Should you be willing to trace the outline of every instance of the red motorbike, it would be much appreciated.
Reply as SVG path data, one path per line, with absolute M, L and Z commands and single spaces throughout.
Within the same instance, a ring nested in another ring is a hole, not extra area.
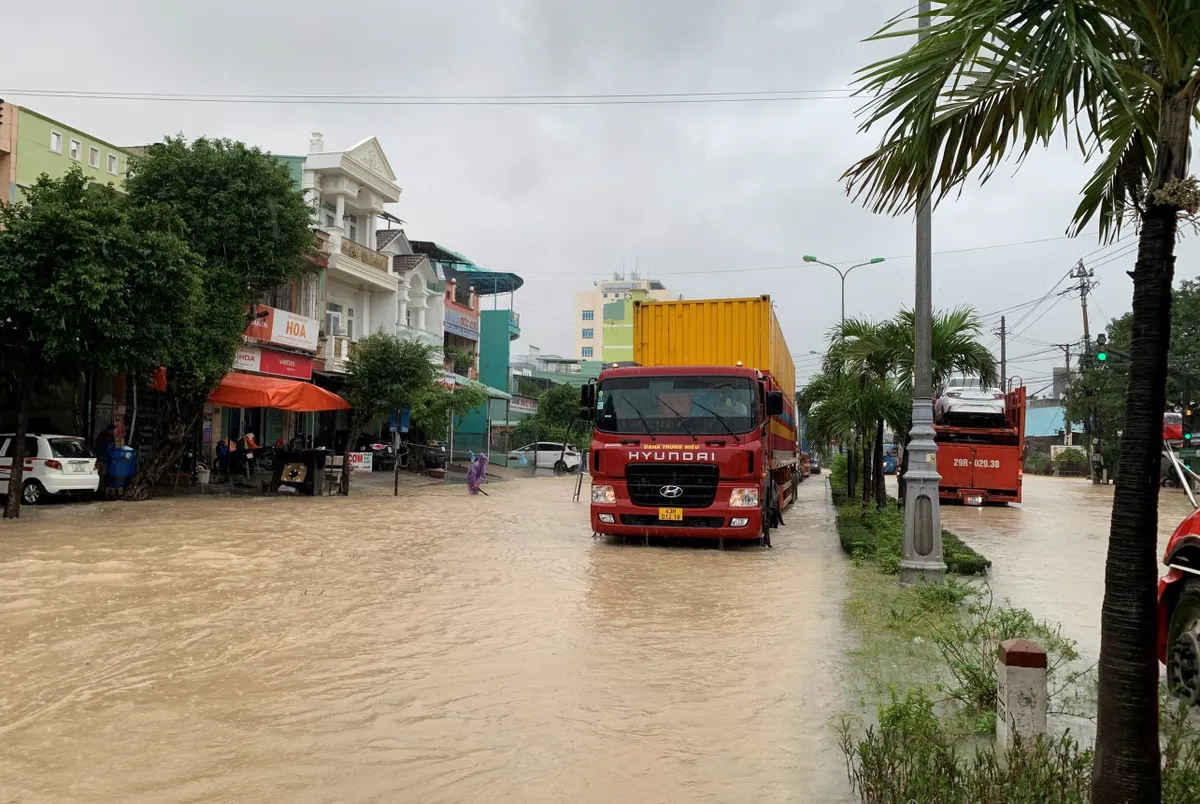
M 1168 686 L 1174 694 L 1191 704 L 1200 706 L 1200 508 L 1192 491 L 1191 480 L 1196 477 L 1181 464 L 1167 444 L 1165 452 L 1196 510 L 1179 525 L 1169 540 L 1163 560 L 1169 570 L 1158 582 L 1158 643 L 1159 659 L 1166 666 Z

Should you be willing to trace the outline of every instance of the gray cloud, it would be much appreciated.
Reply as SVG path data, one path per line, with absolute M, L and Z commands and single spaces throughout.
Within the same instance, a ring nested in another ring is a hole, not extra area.
M 839 174 L 875 145 L 875 137 L 856 134 L 855 100 L 589 107 L 402 107 L 149 103 L 11 97 L 15 100 L 119 143 L 141 143 L 172 133 L 234 137 L 283 153 L 304 153 L 310 130 L 322 130 L 329 148 L 345 147 L 370 134 L 381 139 L 405 193 L 393 210 L 418 238 L 437 240 L 487 266 L 525 274 L 515 306 L 524 313 L 522 343 L 566 352 L 573 341 L 572 294 L 607 273 L 637 264 L 688 297 L 772 293 L 804 376 L 838 312 L 838 279 L 829 269 L 800 263 L 805 252 L 838 263 L 878 255 L 898 258 L 856 271 L 847 282 L 847 313 L 883 317 L 912 300 L 912 221 L 872 216 L 846 199 Z M 888 46 L 860 41 L 909 2 L 802 3 L 767 0 L 737 4 L 692 0 L 573 2 L 567 0 L 399 2 L 370 7 L 283 0 L 184 4 L 114 0 L 101 11 L 91 4 L 68 0 L 10 10 L 4 23 L 17 32 L 0 57 L 0 84 L 20 88 L 228 93 L 481 94 L 591 93 L 817 89 L 847 87 L 855 69 L 881 56 Z M 1034 155 L 1014 178 L 1002 171 L 987 187 L 969 186 L 934 215 L 935 250 L 944 251 L 1052 237 L 1064 233 L 1087 172 L 1077 155 L 1056 149 Z M 935 256 L 935 304 L 969 304 L 986 313 L 1037 297 L 1096 243 L 1088 239 Z M 1096 325 L 1129 309 L 1131 257 L 1098 267 Z M 1021 334 L 1027 339 L 1058 343 L 1080 337 L 1078 300 L 1067 298 Z M 1179 276 L 1194 276 L 1195 247 L 1189 241 L 1181 248 Z M 1032 377 L 1047 374 L 1053 361 L 1031 360 L 1018 370 Z

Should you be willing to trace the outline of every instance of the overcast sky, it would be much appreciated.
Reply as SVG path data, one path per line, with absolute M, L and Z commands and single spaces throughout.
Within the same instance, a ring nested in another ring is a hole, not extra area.
M 524 333 L 513 349 L 569 353 L 574 342 L 573 293 L 634 264 L 688 298 L 772 294 L 802 378 L 810 373 L 838 315 L 839 281 L 830 268 L 802 264 L 804 253 L 841 264 L 883 255 L 887 262 L 855 270 L 847 282 L 847 314 L 882 318 L 913 302 L 913 220 L 872 216 L 847 199 L 838 176 L 876 144 L 876 137 L 856 134 L 856 101 L 842 98 L 777 102 L 653 105 L 460 107 L 174 103 L 33 97 L 15 90 L 274 94 L 452 95 L 659 93 L 835 89 L 849 87 L 854 71 L 887 51 L 860 41 L 909 4 L 904 0 L 716 2 L 709 0 L 447 0 L 354 5 L 302 0 L 214 0 L 188 4 L 150 0 L 112 0 L 104 4 L 62 0 L 17 5 L 4 11 L 5 47 L 0 49 L 0 95 L 119 144 L 143 143 L 174 133 L 238 138 L 278 153 L 305 153 L 311 130 L 323 131 L 327 149 L 341 149 L 373 134 L 380 139 L 404 192 L 392 211 L 406 221 L 410 237 L 437 241 L 490 268 L 517 272 L 527 283 L 515 296 Z M 1078 155 L 1058 147 L 948 202 L 934 212 L 934 305 L 970 305 L 985 314 L 1040 297 L 1079 259 L 1098 249 L 1094 236 L 956 253 L 943 252 L 1062 237 L 1088 172 Z M 1062 358 L 1036 352 L 1082 337 L 1079 298 L 1054 296 L 1017 327 L 1011 371 L 1038 384 Z M 1132 260 L 1122 245 L 1091 256 L 1099 283 L 1093 295 L 1092 332 L 1130 307 Z M 1183 243 L 1176 277 L 1193 278 L 1197 249 Z

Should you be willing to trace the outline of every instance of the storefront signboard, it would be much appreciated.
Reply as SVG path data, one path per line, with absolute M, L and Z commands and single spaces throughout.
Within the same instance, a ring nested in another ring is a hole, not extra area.
M 464 314 L 459 311 L 448 308 L 445 311 L 444 327 L 446 331 L 477 342 L 480 338 L 478 317 Z
M 257 310 L 261 317 L 252 318 L 244 332 L 244 336 L 261 341 L 303 350 L 315 352 L 317 348 L 320 324 L 317 320 L 279 309 L 259 305 Z
M 348 454 L 350 470 L 354 473 L 369 473 L 373 471 L 373 453 L 369 452 L 352 452 Z
M 529 397 L 514 395 L 510 403 L 510 411 L 513 413 L 532 415 L 537 413 L 538 407 L 538 403 L 536 399 Z
M 242 345 L 237 350 L 234 367 L 239 370 L 266 374 L 302 380 L 311 380 L 313 361 L 311 357 L 246 345 Z

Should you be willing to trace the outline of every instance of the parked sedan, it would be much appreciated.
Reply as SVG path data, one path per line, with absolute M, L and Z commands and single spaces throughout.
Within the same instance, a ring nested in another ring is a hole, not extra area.
M 47 434 L 31 434 L 26 436 L 26 453 L 22 486 L 22 501 L 27 504 L 46 502 L 49 497 L 60 495 L 92 495 L 98 490 L 100 481 L 95 456 L 85 440 L 79 437 Z M 11 434 L 0 434 L 0 494 L 8 494 L 15 442 Z
M 962 378 L 951 378 L 935 401 L 934 410 L 934 419 L 937 424 L 972 426 L 1003 426 L 1005 419 L 1005 396 L 999 388 L 981 385 L 978 379 Z
M 578 469 L 582 460 L 580 454 L 576 448 L 569 444 L 565 445 L 560 442 L 540 442 L 533 444 L 529 444 L 509 452 L 507 456 L 509 464 L 516 463 L 525 466 L 544 468 L 553 468 L 560 471 L 574 471 Z

